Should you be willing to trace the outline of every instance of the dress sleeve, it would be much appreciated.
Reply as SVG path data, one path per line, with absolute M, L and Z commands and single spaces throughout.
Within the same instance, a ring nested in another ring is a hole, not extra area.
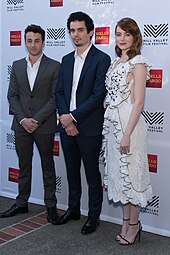
M 134 67 L 136 64 L 145 64 L 145 65 L 147 69 L 147 80 L 151 79 L 150 78 L 150 72 L 151 66 L 149 62 L 146 58 L 141 55 L 138 55 L 136 56 L 129 61 L 130 65 L 130 70 L 128 71 L 131 71 Z

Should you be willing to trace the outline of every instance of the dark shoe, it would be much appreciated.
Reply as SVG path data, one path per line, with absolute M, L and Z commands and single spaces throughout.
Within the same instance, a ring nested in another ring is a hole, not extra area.
M 79 220 L 80 218 L 80 212 L 78 211 L 73 211 L 69 209 L 64 213 L 64 215 L 60 217 L 59 217 L 56 223 L 54 224 L 59 225 L 61 225 L 66 223 L 71 220 Z
M 99 224 L 100 220 L 99 217 L 97 218 L 88 217 L 87 221 L 85 223 L 82 228 L 81 233 L 84 234 L 88 234 L 94 232 Z
M 138 236 L 138 240 L 140 243 L 140 240 L 142 228 L 140 221 L 137 222 L 139 223 L 131 224 L 129 222 L 129 226 L 131 227 L 139 225 L 138 226 L 138 230 L 134 237 L 135 238 L 131 241 L 127 240 L 127 239 L 122 237 L 122 238 L 119 242 L 120 245 L 130 245 L 134 244 Z
M 130 219 L 129 218 L 127 219 L 123 219 L 123 223 L 122 227 L 125 226 L 126 227 L 126 232 L 120 231 L 122 232 L 116 236 L 115 240 L 119 242 L 119 241 L 125 237 L 123 236 L 127 234 L 125 233 L 127 232 Z
M 56 223 L 59 217 L 58 218 L 57 209 L 56 207 L 49 207 L 51 208 L 47 208 L 47 221 L 54 224 Z
M 20 207 L 16 204 L 14 204 L 10 209 L 2 213 L 0 213 L 0 218 L 2 218 L 11 217 L 16 215 L 20 213 L 22 214 L 24 213 L 28 213 L 28 206 L 24 207 Z

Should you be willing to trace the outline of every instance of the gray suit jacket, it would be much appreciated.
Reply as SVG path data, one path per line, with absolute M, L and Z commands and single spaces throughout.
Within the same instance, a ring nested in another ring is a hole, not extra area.
M 14 116 L 12 126 L 12 130 L 19 132 L 26 132 L 20 124 L 20 122 L 23 118 L 27 118 L 31 117 L 38 121 L 39 127 L 35 132 L 41 134 L 50 134 L 56 132 L 56 113 L 55 92 L 55 88 L 58 76 L 59 69 L 60 63 L 43 55 L 37 75 L 34 85 L 33 90 L 31 91 L 27 75 L 27 63 L 25 58 L 13 62 L 8 92 L 8 98 L 12 112 L 14 113 Z

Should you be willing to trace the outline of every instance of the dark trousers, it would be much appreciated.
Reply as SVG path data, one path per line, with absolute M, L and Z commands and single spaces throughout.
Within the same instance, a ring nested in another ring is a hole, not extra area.
M 19 174 L 18 187 L 19 193 L 16 199 L 17 206 L 26 206 L 31 192 L 32 167 L 33 148 L 34 142 L 37 146 L 40 155 L 41 161 L 42 170 L 44 187 L 44 201 L 47 207 L 54 207 L 56 204 L 56 194 L 55 196 L 56 188 L 56 179 L 54 162 L 53 155 L 54 138 L 54 134 L 33 134 L 17 132 L 15 134 L 15 139 L 16 151 L 19 158 L 19 167 L 20 169 Z M 39 182 L 39 178 L 35 181 Z M 35 169 L 36 172 L 39 169 Z
M 89 137 L 81 135 L 74 137 L 69 136 L 65 134 L 61 134 L 61 141 L 64 154 L 67 172 L 67 176 L 69 189 L 69 209 L 79 211 L 80 209 L 81 187 L 81 176 L 80 178 L 81 159 L 82 159 L 84 166 L 86 178 L 88 184 L 89 206 L 89 210 L 88 215 L 91 217 L 98 217 L 101 212 L 102 200 L 102 196 L 101 175 L 99 169 L 99 154 L 102 140 L 102 136 L 97 136 Z

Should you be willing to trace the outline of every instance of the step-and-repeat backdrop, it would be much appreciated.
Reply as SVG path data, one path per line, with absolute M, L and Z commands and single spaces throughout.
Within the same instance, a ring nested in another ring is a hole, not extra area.
M 170 125 L 170 115 L 167 113 L 170 106 L 170 40 L 169 35 L 170 31 L 169 0 L 164 0 L 160 3 L 153 0 L 145 0 L 141 1 L 135 0 L 88 0 L 84 1 L 76 0 L 2 0 L 0 9 L 1 13 L 0 38 L 1 49 L 0 56 L 0 137 L 0 195 L 8 197 L 15 198 L 17 193 L 17 183 L 19 170 L 18 165 L 18 160 L 15 149 L 15 139 L 14 134 L 10 127 L 13 116 L 10 110 L 6 96 L 13 61 L 21 58 L 27 54 L 24 43 L 24 29 L 31 24 L 39 24 L 46 30 L 46 40 L 44 52 L 50 57 L 61 61 L 61 57 L 74 49 L 66 27 L 66 21 L 70 13 L 76 11 L 82 11 L 86 12 L 94 19 L 95 27 L 95 34 L 93 38 L 93 42 L 97 47 L 111 55 L 112 61 L 115 57 L 114 48 L 115 41 L 114 36 L 114 30 L 116 22 L 123 17 L 131 17 L 135 19 L 139 25 L 141 29 L 143 37 L 143 48 L 142 52 L 145 57 L 149 59 L 152 66 L 151 73 L 151 80 L 147 83 L 146 96 L 146 101 L 143 113 L 148 126 L 148 156 L 150 175 L 154 193 L 153 199 L 146 208 L 141 209 L 141 219 L 144 230 L 168 236 L 170 236 L 170 205 L 169 201 L 170 189 L 169 181 L 170 179 L 169 157 L 170 153 L 170 134 L 168 133 Z M 58 201 L 58 208 L 63 209 L 67 209 L 67 200 L 68 194 L 64 160 L 59 135 L 56 133 L 54 144 L 54 155 L 56 167 L 56 190 Z M 41 168 L 39 155 L 35 146 L 33 165 L 32 194 L 31 192 L 30 202 L 43 204 L 43 190 Z M 104 191 L 104 197 L 103 208 L 101 218 L 110 222 L 121 223 L 122 213 L 120 205 L 108 202 L 107 196 L 107 192 Z M 83 191 L 81 204 L 82 214 L 87 215 L 87 187 L 84 172 L 82 166 L 82 181 Z

